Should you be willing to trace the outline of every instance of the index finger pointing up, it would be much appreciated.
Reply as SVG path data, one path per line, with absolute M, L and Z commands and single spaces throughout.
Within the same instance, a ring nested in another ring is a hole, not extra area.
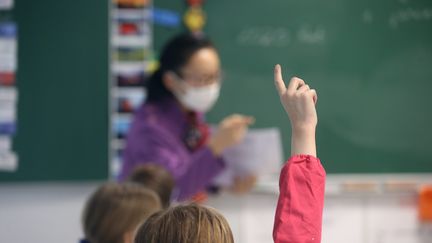
M 283 80 L 282 75 L 281 67 L 278 63 L 275 67 L 274 72 L 274 80 L 276 88 L 280 96 L 281 95 L 286 92 L 286 86 Z

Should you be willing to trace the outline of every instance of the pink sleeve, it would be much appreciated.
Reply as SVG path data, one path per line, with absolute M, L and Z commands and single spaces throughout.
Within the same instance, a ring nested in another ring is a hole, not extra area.
M 276 212 L 273 233 L 273 238 L 275 243 L 321 243 L 322 215 L 324 200 L 325 179 L 326 174 L 324 169 L 321 164 L 319 159 L 308 155 L 298 155 L 290 158 L 283 168 L 280 177 L 279 186 L 280 192 Z

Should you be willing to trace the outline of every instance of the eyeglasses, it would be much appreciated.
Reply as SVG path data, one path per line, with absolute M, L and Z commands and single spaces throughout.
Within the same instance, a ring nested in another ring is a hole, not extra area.
M 218 82 L 222 82 L 223 76 L 223 72 L 221 71 L 216 72 L 218 73 L 204 75 L 181 73 L 178 74 L 180 77 L 186 81 L 188 81 L 194 85 L 199 86 L 203 86 Z

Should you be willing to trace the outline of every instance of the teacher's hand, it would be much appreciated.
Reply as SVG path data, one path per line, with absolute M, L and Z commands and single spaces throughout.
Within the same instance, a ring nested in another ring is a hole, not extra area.
M 237 144 L 241 142 L 246 134 L 249 126 L 255 122 L 253 117 L 236 114 L 224 118 L 219 125 L 217 132 L 211 137 L 209 144 L 210 149 L 214 152 L 215 155 L 221 155 L 223 151 L 227 148 Z

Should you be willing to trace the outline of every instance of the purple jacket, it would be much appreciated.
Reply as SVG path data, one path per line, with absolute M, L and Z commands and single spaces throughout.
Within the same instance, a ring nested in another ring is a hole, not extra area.
M 141 106 L 136 113 L 127 137 L 126 147 L 123 156 L 123 164 L 120 175 L 120 180 L 126 179 L 127 177 L 137 165 L 148 163 L 156 163 L 164 167 L 173 175 L 176 185 L 173 195 L 173 199 L 178 200 L 184 200 L 205 189 L 218 174 L 223 170 L 225 163 L 221 158 L 215 157 L 211 150 L 207 147 L 201 148 L 193 152 L 189 151 L 182 139 L 188 126 L 186 116 L 177 103 L 173 98 L 169 98 L 162 101 L 147 103 Z M 199 119 L 203 121 L 204 117 L 201 115 Z

